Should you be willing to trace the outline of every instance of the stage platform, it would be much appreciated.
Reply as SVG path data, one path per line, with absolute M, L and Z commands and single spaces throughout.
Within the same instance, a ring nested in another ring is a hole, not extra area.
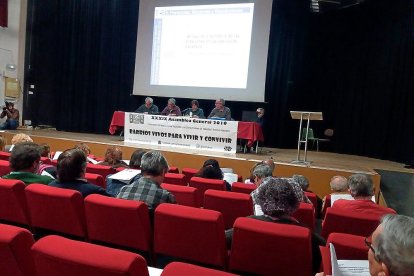
M 146 145 L 132 144 L 123 142 L 119 136 L 65 132 L 53 130 L 23 130 L 21 129 L 13 131 L 6 131 L 2 133 L 9 144 L 13 135 L 20 132 L 28 134 L 37 143 L 48 143 L 51 147 L 51 151 L 56 151 L 71 148 L 76 144 L 80 142 L 87 143 L 90 147 L 93 154 L 100 157 L 104 155 L 107 146 L 112 145 L 116 145 L 121 147 L 123 151 L 123 159 L 129 159 L 132 152 L 138 148 L 146 150 L 151 149 L 161 150 L 171 166 L 175 166 L 181 169 L 185 167 L 196 168 L 200 168 L 205 160 L 211 158 L 217 159 L 220 163 L 221 167 L 229 167 L 234 169 L 237 174 L 242 175 L 244 179 L 250 175 L 250 170 L 255 163 L 265 159 L 272 158 L 276 163 L 276 170 L 275 175 L 280 176 L 290 176 L 293 174 L 301 174 L 306 176 L 310 182 L 310 189 L 322 197 L 330 192 L 329 182 L 333 175 L 341 175 L 348 176 L 355 173 L 364 173 L 372 175 L 378 196 L 380 189 L 380 175 L 373 169 L 377 169 L 406 172 L 411 171 L 403 168 L 403 164 L 390 161 L 376 159 L 365 157 L 324 152 L 308 151 L 308 160 L 312 162 L 309 166 L 289 164 L 292 160 L 296 159 L 297 149 L 262 148 L 258 154 L 252 153 L 247 154 L 241 153 L 233 154 L 160 147 L 153 147 Z

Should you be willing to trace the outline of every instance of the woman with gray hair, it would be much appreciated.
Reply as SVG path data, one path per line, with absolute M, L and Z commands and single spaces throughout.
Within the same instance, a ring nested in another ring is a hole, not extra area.
M 263 211 L 263 215 L 257 215 L 249 216 L 249 218 L 255 219 L 272 223 L 290 224 L 308 228 L 295 219 L 292 215 L 299 207 L 300 201 L 297 194 L 288 178 L 266 177 L 259 188 L 256 197 L 256 201 Z M 320 245 L 325 245 L 326 241 L 318 235 L 312 232 L 312 243 L 313 265 L 313 271 L 317 272 L 319 268 L 321 258 L 319 250 Z M 233 229 L 231 229 L 226 231 L 226 237 L 228 245 L 230 248 L 233 233 Z
M 160 114 L 162 115 L 171 116 L 182 116 L 181 110 L 180 109 L 176 104 L 176 102 L 174 98 L 170 98 L 168 101 L 167 105 Z

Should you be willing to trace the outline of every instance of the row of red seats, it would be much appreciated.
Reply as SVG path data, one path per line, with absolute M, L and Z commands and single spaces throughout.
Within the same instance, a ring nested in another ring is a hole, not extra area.
M 96 275 L 102 276 L 103 275 L 138 275 L 142 276 L 149 275 L 149 269 L 145 259 L 140 255 L 130 252 L 120 250 L 98 245 L 72 240 L 55 235 L 47 236 L 35 242 L 31 233 L 25 229 L 13 226 L 0 224 L 0 263 L 0 270 L 3 275 L 20 275 L 24 276 L 43 275 L 87 275 L 91 276 Z M 168 276 L 175 276 L 196 275 L 205 276 L 209 275 L 216 276 L 230 276 L 235 274 L 219 271 L 179 262 L 170 263 L 163 271 L 161 275 Z

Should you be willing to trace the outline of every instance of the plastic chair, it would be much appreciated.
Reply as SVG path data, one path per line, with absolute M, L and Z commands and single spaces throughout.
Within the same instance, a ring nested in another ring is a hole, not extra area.
M 1 275 L 16 275 L 29 276 L 36 275 L 34 263 L 30 249 L 34 243 L 33 235 L 26 229 L 21 228 L 9 225 L 0 224 L 0 267 Z
M 201 204 L 198 200 L 197 193 L 197 189 L 193 187 L 183 186 L 173 184 L 163 183 L 162 182 L 161 187 L 164 189 L 170 192 L 174 195 L 176 200 L 178 204 L 186 206 L 194 207 L 198 208 L 202 205 Z
M 189 183 L 191 178 L 199 171 L 198 169 L 190 168 L 183 168 L 181 173 L 185 175 L 185 179 L 186 183 Z
M 85 177 L 88 182 L 96 185 L 101 187 L 105 189 L 105 183 L 104 179 L 101 175 L 97 174 L 89 173 L 85 173 Z
M 239 182 L 234 182 L 232 185 L 231 191 L 234 192 L 249 194 L 249 195 L 258 187 L 254 184 L 247 184 Z
M 9 174 L 11 171 L 10 165 L 9 161 L 1 160 L 0 161 L 0 176 L 3 176 Z
M 67 189 L 58 188 L 40 184 L 30 184 L 25 190 L 26 198 L 31 222 L 33 229 L 42 229 L 52 231 L 83 238 L 86 238 L 86 226 L 84 210 L 84 200 L 82 196 L 78 191 Z
M 191 177 L 189 186 L 197 188 L 197 195 L 199 202 L 203 203 L 204 201 L 204 195 L 205 191 L 209 189 L 226 191 L 225 180 L 209 179 L 198 177 Z
M 163 182 L 165 183 L 178 185 L 187 186 L 187 183 L 185 179 L 185 175 L 184 174 L 174 173 L 166 173 L 164 177 L 164 181 Z
M 79 241 L 72 240 L 59 236 L 51 235 L 41 239 L 34 244 L 32 248 L 36 269 L 38 275 L 47 276 L 57 275 L 66 276 L 78 275 L 99 276 L 139 275 L 148 276 L 147 263 L 143 257 L 134 253 L 102 246 Z
M 257 220 L 250 218 L 238 218 L 235 223 L 229 265 L 230 271 L 243 274 L 268 275 L 312 275 L 311 233 L 309 229 L 300 226 L 274 223 Z M 300 260 L 300 265 L 297 261 Z
M 85 211 L 87 227 L 88 237 L 91 241 L 96 241 L 123 247 L 145 251 L 150 253 L 152 250 L 152 230 L 150 224 L 148 209 L 145 203 L 139 201 L 118 199 L 100 195 L 92 194 L 85 198 Z
M 298 220 L 301 223 L 307 226 L 312 230 L 315 228 L 315 209 L 313 205 L 308 203 L 301 202 L 298 209 L 291 215 Z
M 198 266 L 186 263 L 178 262 L 172 262 L 166 266 L 161 274 L 163 276 L 218 276 L 237 276 L 234 274 L 230 273 Z
M 26 186 L 23 182 L 19 180 L 5 179 L 0 179 L 0 220 L 3 221 L 10 222 L 21 225 L 30 225 L 28 210 L 25 195 L 25 190 Z
M 164 203 L 158 206 L 155 211 L 154 228 L 154 253 L 161 254 L 186 260 L 208 265 L 222 268 L 226 268 L 227 254 L 223 219 L 222 214 L 216 211 Z
M 239 217 L 245 217 L 253 214 L 253 204 L 252 199 L 250 195 L 225 191 L 211 190 L 207 190 L 204 195 L 204 208 L 221 212 L 223 216 L 225 228 L 227 229 L 232 228 L 235 220 Z
M 344 233 L 362 236 L 366 237 L 372 234 L 372 233 L 377 227 L 380 223 L 380 216 L 368 214 L 351 212 L 331 207 L 327 209 L 324 221 L 322 223 L 322 229 L 321 234 L 324 238 L 328 237 L 330 233 Z

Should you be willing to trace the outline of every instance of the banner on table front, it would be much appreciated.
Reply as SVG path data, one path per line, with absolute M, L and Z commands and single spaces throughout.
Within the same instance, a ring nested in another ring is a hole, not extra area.
M 157 145 L 169 147 L 175 147 L 236 153 L 238 121 L 229 121 L 202 119 L 186 117 L 165 116 L 141 114 L 137 113 L 125 113 L 125 142 Z

